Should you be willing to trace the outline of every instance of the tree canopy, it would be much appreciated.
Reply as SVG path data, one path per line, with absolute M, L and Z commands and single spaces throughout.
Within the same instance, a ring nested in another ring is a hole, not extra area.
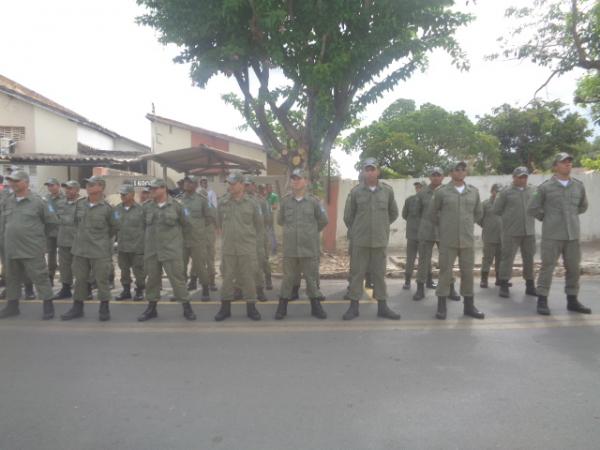
M 242 96 L 230 95 L 225 98 L 238 109 L 272 155 L 294 166 L 308 167 L 314 177 L 318 177 L 320 167 L 328 158 L 337 137 L 367 105 L 377 101 L 384 93 L 426 66 L 428 53 L 436 48 L 448 52 L 459 69 L 468 67 L 463 54 L 454 38 L 457 29 L 471 20 L 470 15 L 451 10 L 454 0 L 136 0 L 146 8 L 146 13 L 138 18 L 138 22 L 156 29 L 162 43 L 174 43 L 182 50 L 175 62 L 191 64 L 191 77 L 198 86 L 205 87 L 210 79 L 219 74 L 235 78 Z
M 600 122 L 600 0 L 533 0 L 531 6 L 523 8 L 508 8 L 506 15 L 517 20 L 518 26 L 504 37 L 500 39 L 505 57 L 528 60 L 550 69 L 549 75 L 538 91 L 548 84 L 553 78 L 571 71 L 575 68 L 581 68 L 587 71 L 586 75 L 580 79 L 575 95 L 575 102 L 591 107 L 591 112 L 596 122 Z M 522 37 L 526 39 L 522 42 L 516 42 Z
M 480 119 L 478 125 L 481 130 L 497 137 L 500 142 L 501 158 L 497 169 L 499 173 L 509 173 L 517 166 L 526 166 L 531 171 L 548 169 L 551 165 L 552 158 L 557 152 L 566 151 L 578 158 L 589 145 L 586 140 L 591 134 L 587 120 L 575 112 L 569 111 L 561 101 L 535 101 L 522 108 L 515 107 L 505 104 L 493 110 L 492 114 L 486 115 Z
M 384 176 L 394 178 L 411 176 L 415 178 L 426 173 L 429 168 L 437 166 L 447 169 L 454 161 L 463 160 L 470 161 L 473 173 L 486 173 L 493 172 L 500 158 L 499 143 L 495 137 L 479 130 L 463 112 L 449 112 L 438 106 L 427 103 L 417 109 L 413 100 L 399 99 L 393 103 L 385 110 L 380 119 L 365 127 L 358 129 L 345 140 L 344 147 L 346 151 L 361 151 L 361 159 L 368 157 L 376 157 L 382 166 Z

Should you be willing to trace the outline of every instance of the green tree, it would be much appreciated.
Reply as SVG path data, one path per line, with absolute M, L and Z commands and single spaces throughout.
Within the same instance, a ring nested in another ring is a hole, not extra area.
M 383 176 L 387 178 L 416 177 L 425 174 L 428 168 L 439 166 L 446 169 L 456 160 L 470 160 L 474 173 L 484 173 L 493 172 L 500 156 L 499 144 L 496 138 L 479 130 L 463 112 L 449 112 L 438 106 L 431 104 L 424 104 L 417 110 L 413 100 L 399 99 L 386 109 L 379 120 L 365 127 L 358 129 L 345 140 L 344 149 L 348 152 L 359 151 L 362 159 L 369 157 L 376 157 L 382 166 Z
M 587 145 L 586 139 L 591 135 L 587 120 L 575 112 L 570 112 L 561 101 L 540 102 L 536 101 L 522 108 L 514 107 L 506 104 L 494 109 L 492 114 L 484 116 L 479 120 L 478 125 L 481 130 L 495 136 L 500 141 L 501 151 L 501 160 L 498 169 L 500 173 L 510 173 L 516 166 L 527 166 L 530 171 L 549 168 L 553 157 L 557 152 L 566 151 L 578 157 Z
M 575 102 L 589 106 L 595 121 L 600 123 L 600 0 L 533 0 L 531 6 L 523 8 L 508 8 L 506 15 L 515 19 L 519 25 L 505 37 L 500 39 L 504 57 L 529 60 L 539 65 L 550 69 L 550 75 L 535 93 L 536 94 L 554 78 L 578 68 L 586 70 L 587 74 L 579 80 L 575 96 Z M 516 40 L 525 36 L 524 42 L 515 44 Z M 492 55 L 493 59 L 499 55 Z
M 314 178 L 318 178 L 320 166 L 326 162 L 337 137 L 366 106 L 377 101 L 383 94 L 427 65 L 427 56 L 431 50 L 441 49 L 447 52 L 459 68 L 467 68 L 464 56 L 454 37 L 455 31 L 471 20 L 470 15 L 452 11 L 453 0 L 210 0 L 137 0 L 138 4 L 146 7 L 146 13 L 138 18 L 138 23 L 157 29 L 161 43 L 174 43 L 182 49 L 175 62 L 191 64 L 191 77 L 198 86 L 204 87 L 214 75 L 223 74 L 236 80 L 242 96 L 229 95 L 225 99 L 235 106 L 274 157 L 284 160 L 292 167 L 298 166 L 309 167 Z

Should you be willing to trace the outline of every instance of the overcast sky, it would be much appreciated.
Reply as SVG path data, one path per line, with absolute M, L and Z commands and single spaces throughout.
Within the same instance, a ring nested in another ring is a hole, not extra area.
M 178 53 L 176 48 L 159 45 L 153 30 L 135 24 L 134 18 L 143 12 L 132 0 L 4 0 L 2 9 L 0 73 L 106 127 L 150 146 L 150 126 L 145 116 L 155 103 L 157 114 L 220 132 L 259 142 L 253 132 L 242 132 L 238 128 L 244 121 L 233 109 L 222 102 L 221 94 L 238 90 L 235 82 L 221 77 L 213 79 L 204 90 L 192 87 L 187 66 L 174 64 L 171 59 Z M 460 72 L 452 67 L 448 57 L 441 53 L 432 54 L 428 71 L 415 75 L 366 111 L 363 122 L 370 123 L 396 98 L 412 98 L 419 104 L 430 102 L 452 111 L 463 110 L 473 119 L 504 103 L 524 106 L 549 74 L 548 70 L 524 62 L 504 61 L 486 62 L 483 56 L 498 50 L 496 38 L 511 28 L 503 14 L 507 6 L 531 3 L 525 0 L 478 0 L 477 4 L 467 9 L 477 17 L 473 23 L 461 30 L 458 37 L 471 62 L 471 71 Z M 546 99 L 558 99 L 571 104 L 578 72 L 555 80 L 539 96 Z M 354 158 L 335 152 L 344 176 L 354 178 Z

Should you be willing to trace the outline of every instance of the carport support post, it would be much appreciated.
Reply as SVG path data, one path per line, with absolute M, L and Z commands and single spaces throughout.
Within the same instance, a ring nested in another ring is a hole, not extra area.
M 162 167 L 163 171 L 163 178 L 165 181 L 166 183 L 167 177 L 167 167 L 163 165 Z

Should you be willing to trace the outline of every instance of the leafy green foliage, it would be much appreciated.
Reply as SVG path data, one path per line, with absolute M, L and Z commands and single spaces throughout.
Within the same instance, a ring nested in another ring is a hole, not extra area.
M 523 108 L 514 107 L 506 104 L 494 109 L 492 114 L 482 117 L 479 121 L 478 125 L 481 130 L 495 136 L 500 141 L 501 159 L 498 168 L 498 173 L 511 173 L 516 166 L 527 166 L 530 171 L 549 168 L 553 157 L 557 152 L 566 151 L 578 157 L 587 144 L 586 140 L 591 134 L 587 127 L 588 121 L 575 112 L 570 112 L 561 101 L 544 102 L 536 101 Z
M 456 160 L 468 160 L 472 169 L 472 173 L 485 173 L 493 171 L 500 158 L 499 144 L 496 138 L 479 130 L 463 112 L 449 112 L 438 106 L 431 104 L 424 104 L 417 110 L 412 100 L 399 99 L 384 111 L 380 119 L 368 126 L 357 130 L 345 140 L 344 147 L 347 152 L 361 151 L 361 159 L 368 157 L 376 157 L 382 166 L 383 173 L 386 178 L 415 177 L 425 174 L 430 167 L 437 166 L 447 168 Z
M 577 67 L 587 70 L 588 74 L 579 81 L 575 97 L 577 103 L 590 106 L 592 114 L 596 122 L 600 121 L 600 58 L 600 0 L 533 0 L 531 6 L 523 8 L 509 8 L 505 14 L 517 20 L 518 26 L 505 37 L 500 39 L 504 56 L 509 58 L 529 60 L 536 64 L 551 69 L 549 77 L 539 88 L 538 92 L 550 82 L 553 77 L 569 72 Z M 526 37 L 524 42 L 514 43 L 521 37 Z M 500 55 L 492 55 L 493 59 Z
M 160 42 L 177 44 L 182 50 L 175 62 L 191 64 L 191 77 L 198 86 L 205 87 L 211 78 L 220 74 L 235 78 L 242 96 L 229 95 L 226 100 L 242 113 L 247 123 L 272 153 L 292 166 L 308 167 L 316 179 L 338 136 L 367 105 L 377 101 L 383 94 L 427 65 L 427 55 L 431 50 L 442 49 L 448 53 L 459 68 L 467 68 L 464 56 L 454 38 L 455 30 L 472 20 L 469 15 L 452 11 L 454 0 L 141 0 L 136 1 L 148 11 L 137 21 L 158 30 Z

